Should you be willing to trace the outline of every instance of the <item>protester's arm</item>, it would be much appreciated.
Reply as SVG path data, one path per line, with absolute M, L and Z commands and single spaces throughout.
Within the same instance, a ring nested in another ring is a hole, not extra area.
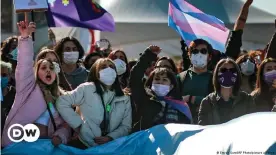
M 182 55 L 183 65 L 183 71 L 188 70 L 191 64 L 190 58 L 189 58 L 187 49 L 187 45 L 183 39 L 181 38 L 180 44 L 181 44 Z
M 79 86 L 74 90 L 70 92 L 68 92 L 64 95 L 59 97 L 56 103 L 56 106 L 59 113 L 66 122 L 74 129 L 79 128 L 82 123 L 83 122 L 79 114 L 76 113 L 72 107 L 77 106 L 79 106 L 84 103 L 84 93 L 87 83 L 84 83 Z M 91 93 L 93 93 L 92 91 Z
M 124 110 L 124 116 L 122 121 L 121 122 L 121 123 L 117 129 L 113 131 L 106 135 L 108 136 L 112 138 L 112 139 L 116 139 L 121 137 L 126 136 L 130 133 L 132 124 L 132 112 L 130 100 L 130 97 L 128 97 L 128 99 L 125 104 L 126 104 L 126 108 Z
M 33 60 L 34 54 L 33 43 L 32 38 L 28 35 L 35 30 L 35 25 L 33 24 L 28 24 L 27 21 L 25 22 L 21 22 L 18 25 L 21 35 L 18 40 L 18 49 L 17 66 L 15 72 L 16 88 L 16 92 L 19 93 L 26 93 L 26 89 L 28 91 L 35 87 L 35 77 L 33 67 L 34 62 Z
M 266 58 L 274 58 L 275 60 L 276 56 L 276 30 L 275 30 L 274 35 L 273 35 L 268 47 Z M 276 18 L 275 20 L 275 27 L 276 29 Z
M 151 66 L 151 64 L 155 59 L 156 61 L 157 56 L 156 54 L 152 52 L 148 47 L 143 54 L 141 56 L 136 64 L 133 68 L 131 72 L 130 79 L 130 86 L 132 94 L 132 96 L 135 102 L 136 103 L 138 104 L 138 108 L 144 103 L 143 100 L 144 99 L 146 98 L 146 94 L 143 81 L 142 80 L 144 76 L 144 74 L 147 68 Z
M 212 123 L 210 122 L 209 121 L 209 114 L 211 110 L 211 106 L 209 102 L 208 95 L 207 97 L 203 99 L 200 105 L 198 117 L 198 124 L 201 125 L 208 125 Z
M 245 4 L 243 6 L 235 24 L 234 29 L 231 33 L 230 37 L 226 46 L 226 50 L 225 54 L 229 57 L 235 60 L 237 59 L 240 53 L 240 49 L 242 45 L 242 37 L 244 26 L 245 28 L 246 21 L 248 17 L 249 8 L 253 1 L 254 0 L 247 0 Z
M 243 30 L 245 26 L 248 16 L 249 10 L 250 7 L 253 2 L 253 0 L 247 0 L 243 6 L 239 15 L 236 22 L 234 27 L 234 31 L 241 30 Z

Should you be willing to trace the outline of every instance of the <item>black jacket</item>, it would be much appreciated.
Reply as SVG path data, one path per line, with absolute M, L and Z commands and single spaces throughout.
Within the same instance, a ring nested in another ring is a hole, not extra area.
M 199 119 L 198 124 L 203 125 L 212 125 L 224 123 L 233 119 L 241 116 L 246 114 L 253 113 L 255 108 L 252 96 L 246 93 L 241 91 L 237 96 L 232 99 L 232 103 L 225 103 L 225 101 L 218 94 L 214 92 L 210 94 L 205 98 L 202 101 L 199 111 Z
M 145 90 L 144 84 L 142 80 L 144 76 L 146 69 L 150 66 L 152 61 L 156 59 L 157 55 L 156 55 L 147 49 L 141 56 L 139 60 L 135 66 L 133 68 L 131 72 L 130 79 L 130 85 L 132 96 L 133 101 L 135 102 L 138 110 L 138 114 L 141 119 L 140 123 L 142 123 L 138 126 L 142 127 L 139 129 L 142 130 L 150 128 L 157 124 L 154 121 L 154 120 L 162 108 L 161 104 L 151 92 L 150 94 L 150 90 L 146 89 Z M 180 113 L 179 114 L 179 123 L 186 123 L 190 124 L 191 123 L 188 118 L 184 115 Z M 162 122 L 159 123 L 162 124 Z
M 7 115 L 8 117 L 9 111 L 10 111 L 14 101 L 16 92 L 15 88 L 12 86 L 8 86 L 8 90 L 9 90 L 6 96 L 3 96 L 3 101 L 1 103 L 1 131 L 3 131 L 3 129 L 5 122 Z
M 273 95 L 269 93 L 265 93 L 265 95 L 261 95 L 258 93 L 254 93 L 256 94 L 252 94 L 255 106 L 255 107 L 254 111 L 257 112 L 264 112 L 275 111 L 276 105 L 273 101 Z

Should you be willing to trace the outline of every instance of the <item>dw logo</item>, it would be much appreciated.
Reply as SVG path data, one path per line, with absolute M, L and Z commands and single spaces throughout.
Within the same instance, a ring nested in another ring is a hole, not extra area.
M 36 141 L 39 137 L 40 135 L 40 131 L 38 127 L 36 125 L 32 124 L 28 124 L 23 127 L 22 125 L 18 124 L 13 124 L 13 125 L 9 127 L 8 131 L 8 135 L 9 139 L 13 142 L 22 142 L 20 141 L 24 140 L 28 142 L 32 142 Z

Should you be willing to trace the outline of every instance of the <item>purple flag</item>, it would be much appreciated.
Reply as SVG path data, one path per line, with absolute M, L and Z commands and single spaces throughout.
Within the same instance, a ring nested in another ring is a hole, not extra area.
M 78 27 L 91 29 L 95 30 L 106 31 L 114 32 L 115 28 L 115 23 L 113 18 L 111 14 L 109 13 L 99 5 L 93 0 L 48 0 L 48 4 L 49 8 L 46 14 L 47 19 L 49 28 L 50 27 Z
M 187 117 L 192 123 L 192 115 L 189 107 L 187 103 L 183 101 L 172 99 L 174 98 L 166 97 L 158 97 L 159 99 L 164 101 L 173 108 L 179 111 Z

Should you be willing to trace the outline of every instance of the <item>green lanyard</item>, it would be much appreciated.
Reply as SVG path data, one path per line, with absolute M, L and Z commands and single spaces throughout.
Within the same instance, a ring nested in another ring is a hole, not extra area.
M 107 104 L 106 109 L 107 112 L 110 112 L 111 110 L 111 105 L 109 104 Z

